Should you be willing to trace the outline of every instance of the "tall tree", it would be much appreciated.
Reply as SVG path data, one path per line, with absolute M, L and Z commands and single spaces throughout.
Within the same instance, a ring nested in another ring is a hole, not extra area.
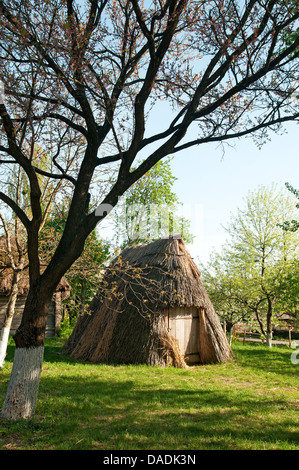
M 0 104 L 0 116 L 2 121 L 0 150 L 3 156 L 1 162 L 20 165 L 25 171 L 30 189 L 31 217 L 27 216 L 3 188 L 0 198 L 13 209 L 27 230 L 30 286 L 21 325 L 15 337 L 16 346 L 13 369 L 2 413 L 5 418 L 30 417 L 34 412 L 43 358 L 46 313 L 53 291 L 63 275 L 82 253 L 87 236 L 117 203 L 120 196 L 162 158 L 202 143 L 220 142 L 254 133 L 263 140 L 268 129 L 278 129 L 282 123 L 299 119 L 298 104 L 291 99 L 298 74 L 298 62 L 294 53 L 299 45 L 298 33 L 293 35 L 299 15 L 296 5 L 285 0 L 211 0 L 154 0 L 146 6 L 137 0 L 48 0 L 0 0 L 0 77 L 5 87 L 5 102 Z M 39 232 L 42 218 L 41 195 L 38 173 L 53 179 L 66 179 L 73 188 L 72 199 L 65 228 L 56 250 L 45 271 L 41 273 L 39 255 Z M 117 169 L 116 176 L 97 210 L 88 211 L 94 178 L 99 168 L 113 164 Z M 146 119 L 153 106 L 161 98 L 171 105 L 172 117 L 162 116 L 159 132 L 150 133 Z M 52 158 L 51 168 L 45 171 L 32 161 L 32 145 L 34 141 L 47 150 Z M 291 41 L 286 45 L 283 38 L 287 32 Z M 198 132 L 197 137 L 191 131 L 195 128 Z

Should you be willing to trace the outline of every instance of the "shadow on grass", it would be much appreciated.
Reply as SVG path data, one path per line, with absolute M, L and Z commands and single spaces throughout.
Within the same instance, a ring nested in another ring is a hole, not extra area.
M 67 363 L 72 364 L 76 362 L 74 359 L 63 354 L 62 353 L 62 349 L 64 341 L 56 337 L 52 338 L 47 338 L 45 342 L 45 351 L 44 358 L 47 362 L 54 363 Z M 6 362 L 13 362 L 15 347 L 14 343 L 12 338 L 10 338 L 9 343 L 7 347 Z
M 150 389 L 139 390 L 134 380 L 122 380 L 116 383 L 93 378 L 83 380 L 62 376 L 58 379 L 44 378 L 40 390 L 38 414 L 43 417 L 43 422 L 35 430 L 32 426 L 29 432 L 35 432 L 35 445 L 40 449 L 46 442 L 51 446 L 60 449 L 70 448 L 95 449 L 99 448 L 112 449 L 219 449 L 254 448 L 262 442 L 274 444 L 279 441 L 287 442 L 289 446 L 298 445 L 299 435 L 294 432 L 294 421 L 288 413 L 289 402 L 283 399 L 257 398 L 253 395 L 240 396 L 236 393 L 230 396 L 225 392 L 209 390 L 162 389 L 160 383 Z M 278 425 L 270 415 L 280 409 L 284 410 L 284 419 L 280 418 Z
M 209 380 L 201 384 L 199 375 L 195 386 L 182 380 L 192 376 L 179 369 L 171 378 L 154 368 L 106 367 L 87 367 L 86 373 L 82 376 L 71 369 L 63 368 L 63 364 L 75 364 L 74 360 L 61 355 L 61 341 L 54 340 L 46 342 L 45 361 L 57 366 L 58 374 L 43 374 L 40 386 L 36 417 L 26 422 L 0 424 L 0 442 L 4 448 L 10 444 L 23 449 L 172 449 L 228 449 L 282 448 L 295 448 L 299 442 L 299 434 L 295 431 L 294 408 L 287 395 L 265 396 L 246 389 L 217 389 L 209 385 Z M 275 373 L 291 373 L 285 364 L 288 351 L 284 352 L 252 347 L 236 347 L 236 360 L 243 366 L 271 370 L 272 362 Z M 7 360 L 12 362 L 14 349 L 10 344 Z M 151 377 L 141 377 L 146 369 Z M 276 366 L 282 361 L 284 365 L 281 371 Z
M 254 343 L 245 345 L 235 344 L 233 345 L 233 349 L 237 362 L 241 365 L 248 368 L 254 368 L 256 371 L 259 370 L 270 372 L 284 376 L 288 375 L 292 377 L 299 372 L 299 367 L 291 363 L 291 355 L 293 350 L 284 346 L 274 347 L 270 348 L 265 345 L 255 344 Z

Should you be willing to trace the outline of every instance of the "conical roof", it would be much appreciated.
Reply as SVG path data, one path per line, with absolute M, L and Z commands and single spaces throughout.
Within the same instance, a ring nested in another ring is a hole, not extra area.
M 122 280 L 127 283 L 131 277 L 131 285 L 134 280 L 134 289 L 127 293 L 130 297 L 129 301 L 134 301 L 133 297 L 137 291 L 143 290 L 143 300 L 145 295 L 149 297 L 146 302 L 154 302 L 155 308 L 168 306 L 195 307 L 206 307 L 209 300 L 203 284 L 201 278 L 200 272 L 187 249 L 182 238 L 170 238 L 163 238 L 148 244 L 137 245 L 126 248 L 114 261 L 108 270 L 106 281 L 108 285 L 114 282 L 120 284 Z
M 165 364 L 171 355 L 175 364 L 182 364 L 179 353 L 176 353 L 176 341 L 169 333 L 165 324 L 165 311 L 174 307 L 195 308 L 201 311 L 200 344 L 200 362 L 220 362 L 231 358 L 232 354 L 219 320 L 202 282 L 200 274 L 182 239 L 169 237 L 160 239 L 152 243 L 128 247 L 112 262 L 103 278 L 97 294 L 91 303 L 88 313 L 80 317 L 75 328 L 64 348 L 64 352 L 71 355 L 75 358 L 96 362 Z

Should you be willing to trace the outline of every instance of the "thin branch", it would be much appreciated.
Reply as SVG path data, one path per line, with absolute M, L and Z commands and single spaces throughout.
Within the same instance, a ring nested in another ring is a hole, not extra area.
M 8 205 L 15 213 L 19 218 L 27 230 L 30 226 L 30 221 L 24 211 L 8 196 L 1 191 L 0 192 L 0 199 Z
M 288 116 L 270 121 L 254 126 L 243 131 L 237 132 L 233 134 L 222 135 L 213 137 L 214 136 L 210 136 L 203 138 L 194 140 L 180 146 L 173 149 L 173 153 L 175 153 L 200 144 L 214 142 L 219 142 L 227 140 L 239 138 L 249 134 L 252 134 L 264 128 L 267 128 L 284 122 L 295 121 L 299 119 L 299 113 L 291 116 Z
M 0 164 L 14 164 L 17 162 L 14 160 L 0 160 Z
M 65 179 L 71 182 L 75 185 L 76 185 L 76 179 L 71 176 L 66 174 L 67 173 L 57 174 L 53 173 L 42 170 L 37 167 L 33 166 L 34 170 L 39 174 L 50 178 L 57 179 L 61 179 L 59 180 Z
M 33 168 L 29 159 L 25 157 L 16 142 L 15 129 L 12 121 L 10 117 L 4 104 L 0 104 L 0 114 L 4 127 L 7 136 L 9 147 L 9 153 L 15 158 L 16 162 L 20 164 L 26 173 L 29 179 L 31 189 L 30 193 L 32 212 L 34 218 L 37 224 L 41 219 L 42 215 L 41 212 L 40 199 L 41 193 L 38 180 L 35 172 Z
M 71 105 L 62 99 L 58 98 L 55 99 L 42 96 L 36 94 L 18 93 L 9 90 L 5 93 L 9 96 L 9 95 L 13 96 L 17 96 L 21 98 L 31 98 L 35 100 L 45 102 L 50 104 L 59 105 L 60 105 L 66 108 L 71 111 L 75 114 L 79 115 L 80 117 L 84 117 L 84 113 L 73 105 Z M 29 62 L 32 63 L 32 61 Z

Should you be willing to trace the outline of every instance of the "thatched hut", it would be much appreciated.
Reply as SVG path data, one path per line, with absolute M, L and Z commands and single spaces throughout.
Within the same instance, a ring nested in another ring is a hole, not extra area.
M 126 248 L 114 261 L 106 272 L 98 292 L 91 304 L 88 312 L 80 317 L 64 348 L 64 352 L 79 360 L 84 360 L 96 363 L 144 363 L 150 365 L 162 365 L 171 364 L 182 368 L 188 363 L 213 363 L 226 361 L 232 357 L 232 353 L 221 325 L 203 285 L 199 271 L 181 238 L 166 238 L 148 244 Z
M 57 287 L 49 306 L 49 310 L 47 319 L 46 332 L 47 337 L 55 336 L 58 327 L 59 328 L 62 315 L 62 307 L 63 309 L 62 301 L 70 295 L 70 286 L 66 279 L 63 277 Z M 21 323 L 22 315 L 29 290 L 29 281 L 28 268 L 23 274 L 18 285 L 18 295 L 15 308 L 15 312 L 10 330 L 10 334 L 13 335 L 16 331 Z M 4 322 L 5 316 L 10 294 L 13 275 L 11 268 L 1 269 L 0 276 L 0 331 Z

